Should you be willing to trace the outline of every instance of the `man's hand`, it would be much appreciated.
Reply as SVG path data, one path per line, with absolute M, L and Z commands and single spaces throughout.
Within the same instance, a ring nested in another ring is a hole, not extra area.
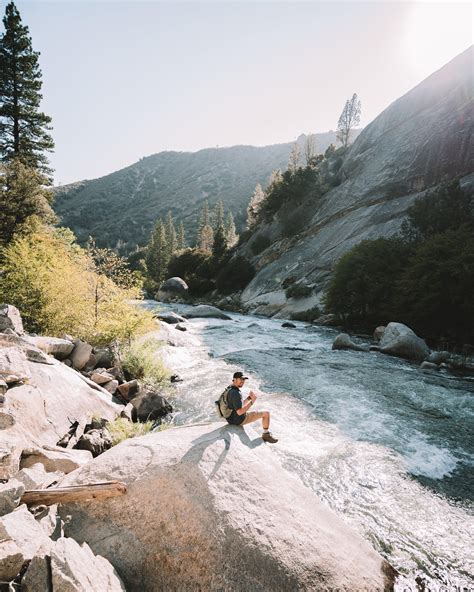
M 251 392 L 250 390 L 248 398 L 252 401 L 253 404 L 256 401 L 257 397 L 257 396 L 252 390 Z

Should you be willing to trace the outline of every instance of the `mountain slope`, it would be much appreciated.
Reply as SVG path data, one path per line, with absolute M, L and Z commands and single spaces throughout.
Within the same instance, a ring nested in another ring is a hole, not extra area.
M 185 152 L 163 152 L 147 157 L 128 167 L 98 179 L 80 182 L 57 188 L 54 207 L 63 225 L 72 228 L 81 242 L 86 241 L 89 235 L 95 237 L 100 246 L 119 247 L 129 253 L 137 244 L 141 245 L 147 242 L 155 220 L 171 211 L 176 219 L 183 220 L 189 242 L 194 243 L 200 211 L 206 199 L 211 207 L 221 198 L 227 210 L 231 210 L 235 217 L 237 226 L 242 228 L 245 221 L 247 205 L 257 183 L 266 184 L 272 171 L 279 168 L 286 168 L 293 142 L 262 147 L 243 146 L 205 149 L 195 153 Z M 316 151 L 322 152 L 332 143 L 336 142 L 335 132 L 315 134 Z M 304 143 L 305 136 L 298 138 L 300 144 Z
M 474 125 L 473 80 L 474 48 L 471 47 L 392 104 L 369 125 L 361 133 L 345 155 L 341 170 L 344 181 L 325 195 L 321 204 L 303 231 L 293 239 L 277 241 L 253 260 L 259 271 L 242 295 L 246 306 L 268 313 L 278 312 L 282 316 L 294 311 L 307 309 L 320 302 L 335 263 L 341 255 L 363 240 L 392 235 L 397 232 L 407 209 L 423 191 L 447 180 L 461 177 L 464 184 L 474 184 Z M 295 301 L 287 301 L 281 283 L 290 276 L 316 287 L 311 297 Z M 244 252 L 249 255 L 248 247 Z

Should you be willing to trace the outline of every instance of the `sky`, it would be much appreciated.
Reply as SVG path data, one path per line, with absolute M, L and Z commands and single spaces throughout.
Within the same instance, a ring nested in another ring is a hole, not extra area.
M 367 125 L 387 106 L 473 43 L 473 10 L 471 2 L 358 2 L 277 1 L 271 0 L 170 1 L 100 0 L 15 0 L 23 21 L 29 27 L 34 49 L 41 52 L 40 63 L 43 74 L 43 111 L 53 118 L 55 153 L 50 157 L 57 185 L 100 177 L 134 163 L 142 157 L 165 150 L 196 151 L 203 148 L 241 144 L 260 146 L 294 140 L 302 133 L 324 132 L 335 128 L 344 103 L 356 91 L 362 103 L 361 127 Z M 0 1 L 2 15 L 7 0 Z

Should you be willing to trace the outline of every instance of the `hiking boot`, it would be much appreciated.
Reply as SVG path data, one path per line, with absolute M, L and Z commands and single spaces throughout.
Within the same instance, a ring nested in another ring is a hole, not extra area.
M 270 443 L 277 443 L 278 441 L 278 439 L 274 438 L 270 432 L 265 432 L 267 433 L 263 433 L 262 438 L 265 442 Z

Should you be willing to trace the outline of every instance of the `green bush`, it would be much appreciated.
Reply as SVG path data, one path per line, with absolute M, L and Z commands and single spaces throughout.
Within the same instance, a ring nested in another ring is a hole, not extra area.
M 287 298 L 300 299 L 308 296 L 312 293 L 313 289 L 309 286 L 301 284 L 292 284 L 286 289 L 285 294 Z
M 321 316 L 321 312 L 318 306 L 315 306 L 307 310 L 298 312 L 291 313 L 291 320 L 310 322 L 315 320 Z
M 398 283 L 400 318 L 420 334 L 429 337 L 443 336 L 458 342 L 474 343 L 474 235 L 471 229 L 465 227 L 433 236 L 418 247 Z
M 245 288 L 255 275 L 255 269 L 251 263 L 245 258 L 241 256 L 236 256 L 225 264 L 217 276 L 216 285 L 220 293 L 225 294 L 230 294 L 236 292 Z
M 106 428 L 112 440 L 112 445 L 114 446 L 125 440 L 130 438 L 142 436 L 150 432 L 153 425 L 152 420 L 144 423 L 132 423 L 126 418 L 118 417 L 106 424 Z
M 254 255 L 258 255 L 259 254 L 271 245 L 271 239 L 265 234 L 260 234 L 255 237 L 252 241 L 250 245 L 251 250 Z
M 456 230 L 464 226 L 474 229 L 474 207 L 472 193 L 462 189 L 458 180 L 442 185 L 435 190 L 429 191 L 422 197 L 416 200 L 414 204 L 407 210 L 407 217 L 402 226 L 402 235 L 405 240 L 413 242 L 420 242 L 440 233 L 450 230 Z
M 161 342 L 156 339 L 148 339 L 144 341 L 136 341 L 125 347 L 121 350 L 120 355 L 121 365 L 127 379 L 138 379 L 152 386 L 161 386 L 169 381 L 170 372 L 163 363 L 159 355 L 159 350 L 161 346 Z
M 411 253 L 411 249 L 399 239 L 382 239 L 364 241 L 357 245 L 350 251 L 341 257 L 337 263 L 325 297 L 326 312 L 334 313 L 350 324 L 362 323 L 368 326 L 379 324 L 384 324 L 396 318 L 397 310 L 396 278 L 400 277 Z
M 286 212 L 286 208 L 283 208 L 278 217 L 282 220 L 282 235 L 285 237 L 290 237 L 294 236 L 303 230 L 308 225 L 308 213 L 306 208 L 302 207 Z
M 76 244 L 72 232 L 66 229 L 52 229 L 39 224 L 29 234 L 14 239 L 2 252 L 2 264 L 3 272 L 0 276 L 0 301 L 13 304 L 20 310 L 27 331 L 57 336 L 68 333 L 97 345 L 108 343 L 113 340 L 126 341 L 137 335 L 153 329 L 154 325 L 152 315 L 129 302 L 140 297 L 140 290 L 136 287 L 124 288 L 119 286 L 109 277 L 103 273 L 98 273 L 94 261 L 87 252 Z

